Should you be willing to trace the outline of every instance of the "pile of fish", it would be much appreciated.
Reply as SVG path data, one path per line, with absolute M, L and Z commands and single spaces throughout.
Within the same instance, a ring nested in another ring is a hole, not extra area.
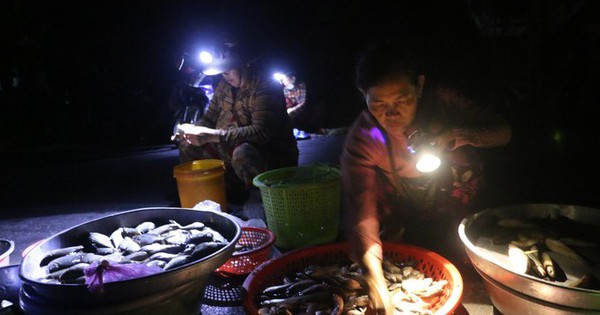
M 492 238 L 495 245 L 507 245 L 509 261 L 514 271 L 557 283 L 566 283 L 568 277 L 556 258 L 567 263 L 570 269 L 592 270 L 596 269 L 594 261 L 599 259 L 600 250 L 597 232 L 591 226 L 573 221 L 565 217 L 561 216 L 554 218 L 509 218 L 497 219 L 495 234 Z M 574 281 L 569 281 L 568 286 L 595 289 L 597 285 L 596 272 L 589 272 Z
M 168 223 L 157 226 L 154 222 L 147 221 L 133 227 L 119 227 L 109 235 L 90 231 L 82 244 L 51 250 L 40 260 L 40 267 L 45 269 L 45 277 L 39 280 L 47 283 L 80 284 L 85 283 L 84 271 L 91 263 L 105 261 L 120 264 L 141 264 L 158 267 L 165 271 L 178 267 L 205 257 L 226 246 L 229 242 L 220 233 L 201 222 L 195 222 L 186 225 L 182 225 L 171 219 Z
M 259 314 L 348 314 L 352 315 L 365 314 L 370 303 L 367 286 L 362 268 L 356 263 L 348 262 L 343 264 L 323 265 L 310 265 L 293 275 L 285 276 L 282 283 L 265 288 L 260 295 L 260 305 Z M 427 276 L 415 268 L 415 263 L 411 261 L 400 263 L 392 262 L 386 257 L 382 264 L 387 285 L 397 314 L 432 314 L 447 284 L 446 280 L 437 281 Z

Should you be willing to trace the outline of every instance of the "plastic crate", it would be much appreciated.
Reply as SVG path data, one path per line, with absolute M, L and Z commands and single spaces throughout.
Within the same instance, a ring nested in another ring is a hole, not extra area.
M 245 248 L 250 248 L 246 250 L 236 250 L 233 254 L 231 258 L 226 261 L 223 265 L 216 269 L 216 271 L 224 275 L 244 275 L 249 273 L 261 264 L 271 258 L 272 252 L 272 248 L 275 238 L 274 234 L 270 230 L 257 227 L 242 227 L 242 231 L 241 236 L 236 245 L 236 247 Z

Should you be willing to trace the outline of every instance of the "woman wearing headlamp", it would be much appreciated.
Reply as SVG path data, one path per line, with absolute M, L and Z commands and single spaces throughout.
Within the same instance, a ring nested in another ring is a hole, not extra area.
M 474 149 L 506 145 L 510 140 L 512 130 L 506 121 L 489 110 L 478 107 L 454 90 L 437 87 L 427 87 L 425 76 L 419 71 L 407 50 L 389 45 L 380 45 L 367 52 L 359 61 L 356 71 L 356 85 L 364 97 L 367 107 L 354 122 L 347 136 L 341 158 L 343 175 L 345 230 L 352 258 L 366 267 L 371 299 L 378 314 L 392 314 L 393 310 L 381 268 L 382 254 L 382 241 L 400 241 L 424 247 L 445 255 L 446 245 L 439 241 L 459 240 L 455 235 L 458 221 L 463 218 L 477 192 L 482 169 Z M 416 168 L 419 150 L 427 146 L 441 157 L 442 164 L 435 172 L 423 173 Z
M 298 151 L 290 120 L 285 110 L 285 101 L 279 87 L 270 80 L 266 73 L 262 74 L 244 63 L 234 48 L 228 45 L 225 50 L 216 55 L 204 68 L 204 74 L 215 75 L 221 74 L 222 78 L 215 88 L 213 96 L 206 112 L 196 125 L 186 124 L 179 126 L 181 141 L 179 146 L 180 152 L 180 159 L 182 163 L 198 159 L 213 158 L 224 160 L 226 167 L 226 182 L 228 199 L 248 195 L 254 176 L 274 168 L 297 166 L 298 160 Z

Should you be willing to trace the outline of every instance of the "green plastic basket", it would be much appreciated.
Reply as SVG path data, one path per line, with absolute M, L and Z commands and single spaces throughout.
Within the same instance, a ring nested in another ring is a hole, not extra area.
M 260 189 L 262 200 L 269 229 L 275 233 L 276 237 L 275 245 L 282 248 L 298 248 L 306 246 L 327 243 L 335 240 L 338 234 L 339 214 L 341 202 L 341 171 L 337 168 L 321 164 L 308 166 L 281 168 L 265 172 L 253 178 L 253 184 Z

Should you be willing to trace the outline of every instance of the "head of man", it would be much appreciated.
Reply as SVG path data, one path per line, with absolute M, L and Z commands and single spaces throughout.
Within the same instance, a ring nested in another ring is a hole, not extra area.
M 361 57 L 356 69 L 356 86 L 362 94 L 366 102 L 368 110 L 384 129 L 393 135 L 400 136 L 413 121 L 416 115 L 419 99 L 422 93 L 425 80 L 425 76 L 419 73 L 415 62 L 407 50 L 391 45 L 380 45 L 373 48 Z

